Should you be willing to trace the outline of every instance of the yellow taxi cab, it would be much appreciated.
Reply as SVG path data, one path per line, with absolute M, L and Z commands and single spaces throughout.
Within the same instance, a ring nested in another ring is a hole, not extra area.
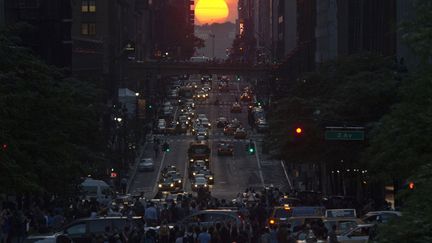
M 269 226 L 276 226 L 282 223 L 287 222 L 288 222 L 288 220 L 292 215 L 292 208 L 289 207 L 289 205 L 285 205 L 281 206 L 275 206 L 269 218 L 268 222 Z

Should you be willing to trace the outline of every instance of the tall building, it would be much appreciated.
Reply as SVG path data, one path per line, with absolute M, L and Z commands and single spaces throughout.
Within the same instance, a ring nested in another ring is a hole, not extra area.
M 0 3 L 5 7 L 3 8 L 4 20 L 5 27 L 18 23 L 27 23 L 32 27 L 20 36 L 26 46 L 30 47 L 35 55 L 45 60 L 48 64 L 60 67 L 70 67 L 71 63 L 71 47 L 72 43 L 70 35 L 72 18 L 71 17 L 71 1 L 46 0 L 4 0 Z
M 111 97 L 115 97 L 117 87 L 136 82 L 127 79 L 126 61 L 143 60 L 149 57 L 150 43 L 149 27 L 150 23 L 149 0 L 119 0 L 115 1 L 95 0 L 0 0 L 0 20 L 4 20 L 6 26 L 16 24 L 21 22 L 26 23 L 30 26 L 21 36 L 24 45 L 30 47 L 36 55 L 42 58 L 46 63 L 71 70 L 72 75 L 90 80 L 99 80 L 110 91 Z
M 386 56 L 390 56 L 396 54 L 396 35 L 397 21 L 396 16 L 397 6 L 395 0 L 384 0 L 380 1 L 368 0 L 323 0 L 317 2 L 316 53 L 315 61 L 318 63 L 333 59 L 341 55 L 349 55 L 361 52 L 369 52 L 378 53 Z M 405 12 L 405 9 L 400 2 L 399 7 L 400 13 Z M 402 0 L 403 4 L 408 4 Z
M 158 1 L 152 1 L 151 5 L 153 14 L 152 22 L 153 50 L 153 57 L 157 59 L 167 58 L 168 59 L 189 59 L 194 53 L 193 43 L 195 38 L 194 33 L 194 12 L 193 8 L 194 2 L 193 0 L 160 0 Z

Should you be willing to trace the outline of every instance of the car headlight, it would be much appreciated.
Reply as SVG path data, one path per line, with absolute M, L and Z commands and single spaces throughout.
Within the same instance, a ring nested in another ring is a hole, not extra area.
M 187 126 L 189 123 L 188 121 L 185 122 Z
M 212 175 L 211 177 L 209 177 L 210 180 L 214 180 L 213 179 Z
M 204 184 L 204 187 L 207 187 L 207 184 Z
M 188 120 L 192 119 L 190 118 L 192 117 L 188 117 Z
M 181 183 L 182 181 L 183 180 L 178 180 L 178 183 Z
M 158 187 L 161 188 L 162 186 L 162 184 L 159 184 Z
M 179 123 L 180 122 L 175 123 L 178 125 Z
M 205 161 L 209 161 L 209 159 L 205 159 Z
M 174 187 L 174 184 L 172 183 L 171 182 L 170 187 Z
M 192 162 L 195 160 L 191 159 L 188 161 Z
M 196 185 L 195 183 L 195 187 L 198 187 L 197 183 Z
M 195 171 L 194 173 L 193 171 L 193 175 L 196 175 Z

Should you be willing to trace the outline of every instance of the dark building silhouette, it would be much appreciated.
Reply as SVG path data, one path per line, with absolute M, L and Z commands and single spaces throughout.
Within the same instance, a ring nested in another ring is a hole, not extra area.
M 194 2 L 193 0 L 159 0 L 157 1 L 152 1 L 152 23 L 153 53 L 153 57 L 157 59 L 189 59 L 193 54 L 193 47 L 192 45 L 194 37 L 194 12 L 193 8 Z
M 71 48 L 72 44 L 71 37 L 71 25 L 72 21 L 71 10 L 71 1 L 47 0 L 4 0 L 4 22 L 5 26 L 10 26 L 19 23 L 26 23 L 30 25 L 20 36 L 24 44 L 32 49 L 35 55 L 39 56 L 49 64 L 61 67 L 70 67 L 71 63 Z

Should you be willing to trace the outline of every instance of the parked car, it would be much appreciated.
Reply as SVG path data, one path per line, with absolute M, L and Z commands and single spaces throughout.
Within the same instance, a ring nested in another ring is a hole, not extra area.
M 92 242 L 92 235 L 96 235 L 104 233 L 106 227 L 108 227 L 113 231 L 121 232 L 127 224 L 132 227 L 138 227 L 143 218 L 139 217 L 99 217 L 97 218 L 84 218 L 78 219 L 67 225 L 59 232 L 54 233 L 50 235 L 40 236 L 36 235 L 32 235 L 28 236 L 24 242 L 29 243 L 35 242 L 46 243 L 57 242 L 56 240 L 62 237 L 69 238 L 75 243 L 85 243 Z
M 240 226 L 244 222 L 243 218 L 237 210 L 227 209 L 211 209 L 207 210 L 203 210 L 192 214 L 184 218 L 176 224 L 183 227 L 206 226 L 207 227 L 215 225 L 217 222 L 222 223 L 231 223 L 235 225 Z

